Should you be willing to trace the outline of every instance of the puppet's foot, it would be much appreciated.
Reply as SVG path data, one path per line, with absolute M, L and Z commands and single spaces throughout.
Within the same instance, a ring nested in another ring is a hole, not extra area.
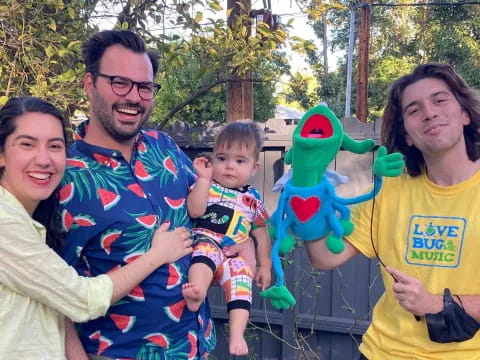
M 340 238 L 336 237 L 332 234 L 327 237 L 326 242 L 326 246 L 332 253 L 337 254 L 341 253 L 343 251 L 345 246 L 343 240 Z
M 343 228 L 343 235 L 347 236 L 351 234 L 354 230 L 354 225 L 351 221 L 347 219 L 343 220 L 341 218 L 340 222 Z
M 282 239 L 280 244 L 279 247 L 279 254 L 281 254 L 281 255 L 289 253 L 293 248 L 295 244 L 295 240 L 293 236 L 289 235 L 288 235 Z
M 287 309 L 292 307 L 296 304 L 296 300 L 293 296 L 285 286 L 280 286 L 276 285 L 269 288 L 259 293 L 261 296 L 270 298 L 273 307 L 277 309 Z
M 289 235 L 287 235 L 282 239 L 281 239 L 279 247 L 279 251 L 278 249 L 280 255 L 289 253 L 293 248 L 295 244 L 295 240 L 293 236 Z M 276 239 L 276 229 L 274 226 L 270 226 L 269 231 L 270 240 L 271 239 Z

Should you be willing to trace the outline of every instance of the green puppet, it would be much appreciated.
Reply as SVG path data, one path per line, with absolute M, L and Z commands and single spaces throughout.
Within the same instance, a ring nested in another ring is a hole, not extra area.
M 381 176 L 399 176 L 403 170 L 404 162 L 401 153 L 393 153 L 388 155 L 385 147 L 380 147 L 373 165 L 374 185 L 371 192 L 352 198 L 343 198 L 336 195 L 334 187 L 327 179 L 325 175 L 328 166 L 341 148 L 361 155 L 373 149 L 376 143 L 372 140 L 355 141 L 344 132 L 341 123 L 332 111 L 326 105 L 322 104 L 308 111 L 300 121 L 293 134 L 293 145 L 286 155 L 285 162 L 292 166 L 292 178 L 286 183 L 278 202 L 277 208 L 271 219 L 271 235 L 274 240 L 272 250 L 272 263 L 277 279 L 276 284 L 262 292 L 262 296 L 270 298 L 274 307 L 284 309 L 295 305 L 295 300 L 284 284 L 283 270 L 280 261 L 280 255 L 289 252 L 293 248 L 296 237 L 304 241 L 308 241 L 326 237 L 326 246 L 333 253 L 341 253 L 344 248 L 343 236 L 353 233 L 354 226 L 350 219 L 349 205 L 372 199 L 380 190 L 382 182 Z

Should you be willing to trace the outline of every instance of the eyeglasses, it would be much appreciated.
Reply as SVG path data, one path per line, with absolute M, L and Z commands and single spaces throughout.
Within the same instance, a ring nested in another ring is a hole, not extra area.
M 141 99 L 146 100 L 152 100 L 156 95 L 160 89 L 162 85 L 156 83 L 150 82 L 137 82 L 130 79 L 126 77 L 108 75 L 100 73 L 92 73 L 92 75 L 97 76 L 103 77 L 110 80 L 112 90 L 116 95 L 120 96 L 124 96 L 130 93 L 134 85 L 138 85 L 137 86 L 138 93 Z

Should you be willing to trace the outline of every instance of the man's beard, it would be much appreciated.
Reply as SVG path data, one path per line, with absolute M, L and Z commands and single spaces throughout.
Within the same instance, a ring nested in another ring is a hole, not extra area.
M 121 103 L 115 103 L 113 106 L 109 107 L 102 97 L 95 91 L 91 102 L 93 114 L 99 123 L 114 140 L 121 142 L 129 141 L 137 135 L 142 127 L 149 119 L 152 109 L 147 111 L 142 105 L 125 102 Z M 126 105 L 130 107 L 136 107 L 142 117 L 137 126 L 131 130 L 124 130 L 114 124 L 114 110 L 122 105 Z

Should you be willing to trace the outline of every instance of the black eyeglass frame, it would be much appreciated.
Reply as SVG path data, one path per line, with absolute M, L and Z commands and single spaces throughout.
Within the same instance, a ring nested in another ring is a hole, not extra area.
M 161 85 L 157 83 L 151 82 L 137 82 L 127 77 L 116 75 L 109 75 L 97 72 L 91 74 L 91 75 L 102 77 L 110 80 L 111 90 L 118 96 L 125 96 L 129 94 L 132 90 L 132 88 L 136 85 L 138 93 L 141 99 L 149 101 L 149 100 L 153 100 L 158 93 L 161 87 Z M 117 79 L 127 84 L 130 83 L 130 87 L 124 87 L 129 90 L 125 91 L 119 91 L 119 89 L 114 87 L 114 80 Z M 141 86 L 142 88 L 149 87 L 153 87 L 152 93 L 152 97 L 145 97 L 145 94 L 142 95 L 141 90 Z

